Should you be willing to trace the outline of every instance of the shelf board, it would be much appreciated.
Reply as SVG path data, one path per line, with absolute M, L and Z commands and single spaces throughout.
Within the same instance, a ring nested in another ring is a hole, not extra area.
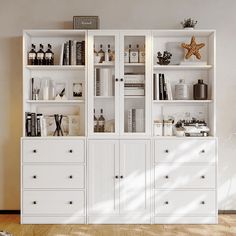
M 146 97 L 144 96 L 125 96 L 125 99 L 144 99 Z
M 114 96 L 94 96 L 95 99 L 113 99 L 116 97 Z
M 26 100 L 27 103 L 34 104 L 80 104 L 85 102 L 85 100 Z
M 95 67 L 114 67 L 115 65 L 115 63 L 97 63 L 99 64 L 94 64 Z
M 125 63 L 124 66 L 131 66 L 129 67 L 136 66 L 145 66 L 145 63 Z
M 169 70 L 182 70 L 186 69 L 187 70 L 192 69 L 190 70 L 201 69 L 210 69 L 214 66 L 210 65 L 154 65 L 153 67 L 154 69 Z
M 213 102 L 213 100 L 153 100 L 153 103 L 209 103 Z
M 30 70 L 83 70 L 85 69 L 85 65 L 60 65 L 44 66 L 46 65 L 42 66 L 38 66 L 36 65 L 34 66 L 29 65 L 25 67 Z

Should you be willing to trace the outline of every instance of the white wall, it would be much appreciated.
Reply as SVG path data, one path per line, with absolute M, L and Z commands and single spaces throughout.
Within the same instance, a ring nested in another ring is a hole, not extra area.
M 31 0 L 0 0 L 0 116 L 0 209 L 19 209 L 20 163 L 20 139 L 22 127 L 21 111 L 22 107 L 21 99 L 22 95 L 22 29 L 59 29 L 72 27 L 72 16 L 77 15 L 99 15 L 101 22 L 101 28 L 108 29 L 122 29 L 126 28 L 141 29 L 172 29 L 181 27 L 179 23 L 183 18 L 190 17 L 198 19 L 198 29 L 217 29 L 217 92 L 218 96 L 217 105 L 217 133 L 219 137 L 219 200 L 220 210 L 236 209 L 236 137 L 231 134 L 236 131 L 236 62 L 235 58 L 236 48 L 236 0 L 230 0 L 153 0 L 43 0 L 39 1 Z

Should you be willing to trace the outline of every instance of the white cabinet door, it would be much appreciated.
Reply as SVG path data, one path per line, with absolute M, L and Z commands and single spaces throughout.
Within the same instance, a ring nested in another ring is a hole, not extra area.
M 150 140 L 121 140 L 120 143 L 120 203 L 121 213 L 125 213 L 140 214 L 142 215 L 150 211 Z
M 119 177 L 119 140 L 89 140 L 88 143 L 88 181 L 89 189 L 88 196 L 89 216 L 96 215 L 113 215 L 119 213 Z

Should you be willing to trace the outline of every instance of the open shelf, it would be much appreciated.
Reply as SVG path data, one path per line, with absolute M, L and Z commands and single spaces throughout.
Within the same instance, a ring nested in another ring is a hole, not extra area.
M 213 101 L 211 100 L 153 100 L 153 103 L 210 103 Z
M 49 66 L 51 65 L 47 66 L 42 65 L 44 66 L 37 65 L 33 66 L 29 65 L 25 67 L 30 70 L 85 70 L 85 65 L 57 65 Z
M 212 65 L 153 65 L 154 69 L 170 70 L 186 70 L 184 69 L 188 70 L 191 69 L 189 70 L 193 70 L 200 69 L 198 70 L 206 69 L 204 70 L 211 69 L 212 67 Z

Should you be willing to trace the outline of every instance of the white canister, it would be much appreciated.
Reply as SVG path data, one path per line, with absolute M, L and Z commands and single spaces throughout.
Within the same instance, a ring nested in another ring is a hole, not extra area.
M 153 128 L 153 132 L 154 136 L 163 136 L 163 122 L 159 120 L 155 120 L 157 121 L 154 121 Z
M 49 79 L 45 79 L 43 85 L 43 100 L 49 100 L 49 88 L 50 86 Z
M 185 81 L 182 79 L 180 79 L 178 84 L 175 85 L 175 99 L 178 100 L 188 100 L 190 99 L 189 92 L 189 87 L 186 83 L 185 85 Z
M 164 130 L 164 136 L 173 136 L 173 126 L 172 122 L 173 124 L 172 120 L 164 120 L 163 128 Z

